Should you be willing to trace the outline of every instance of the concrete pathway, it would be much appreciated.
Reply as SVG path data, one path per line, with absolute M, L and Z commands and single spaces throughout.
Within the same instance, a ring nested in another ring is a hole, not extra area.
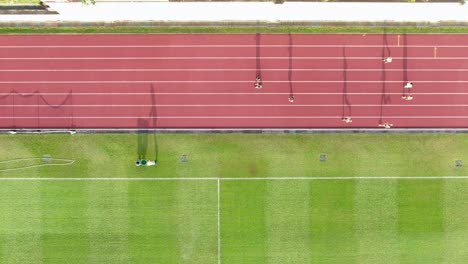
M 128 21 L 163 21 L 168 22 L 181 21 L 237 21 L 250 22 L 255 21 L 274 22 L 297 21 L 307 22 L 320 21 L 332 21 L 359 22 L 372 21 L 421 22 L 437 23 L 443 21 L 468 22 L 468 4 L 464 5 L 453 3 L 325 3 L 294 3 L 276 4 L 269 2 L 207 2 L 201 3 L 154 1 L 156 2 L 100 2 L 95 5 L 86 6 L 80 3 L 56 2 L 48 2 L 52 9 L 58 11 L 59 15 L 0 15 L 0 21 L 5 22 L 37 21 L 41 22 L 62 21 L 105 22 Z

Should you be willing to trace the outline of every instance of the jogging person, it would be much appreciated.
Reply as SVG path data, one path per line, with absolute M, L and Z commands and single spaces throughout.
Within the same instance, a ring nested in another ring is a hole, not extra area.
M 405 86 L 404 87 L 405 89 L 409 89 L 413 88 L 413 83 L 411 82 L 407 82 Z
M 351 117 L 346 117 L 341 120 L 346 123 L 351 123 L 352 121 Z
M 391 127 L 394 125 L 389 123 L 385 123 L 383 124 L 379 124 L 379 127 L 383 127 L 387 129 L 391 128 Z
M 383 59 L 383 61 L 385 64 L 390 63 L 394 60 L 393 59 L 392 57 L 387 57 Z

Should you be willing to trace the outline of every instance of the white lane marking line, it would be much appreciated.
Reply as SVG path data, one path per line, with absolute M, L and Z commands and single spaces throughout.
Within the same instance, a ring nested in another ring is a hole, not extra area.
M 381 60 L 381 57 L 314 57 L 310 56 L 294 57 L 286 57 L 288 56 L 280 57 L 253 57 L 249 56 L 219 57 L 149 57 L 142 56 L 140 57 L 112 57 L 107 57 L 4 57 L 0 58 L 0 60 L 246 60 L 250 59 L 255 60 L 259 59 L 266 60 L 288 60 L 292 59 L 297 60 L 341 60 L 345 59 L 350 60 Z M 434 60 L 436 59 L 430 56 L 428 57 L 393 57 L 394 60 L 398 60 L 402 59 L 409 60 Z M 468 59 L 468 57 L 438 57 L 437 60 L 464 60 Z
M 400 180 L 421 180 L 454 179 L 468 179 L 468 176 L 384 176 L 380 177 L 374 176 L 351 176 L 349 177 L 344 176 L 340 177 L 263 177 L 241 178 L 235 178 L 229 177 L 225 178 L 213 177 L 200 178 L 195 177 L 171 178 L 130 178 L 126 177 L 100 178 L 73 177 L 69 178 L 60 177 L 46 177 L 42 178 L 36 177 L 27 178 L 23 177 L 0 177 L 0 181 L 14 181 L 19 180 L 32 181 L 36 180 L 41 181 L 115 181 L 184 181 L 188 180 L 201 181 L 234 181 L 267 180 Z
M 161 92 L 157 93 L 139 92 L 111 92 L 107 93 L 99 92 L 83 93 L 79 92 L 53 93 L 55 92 L 35 93 L 25 94 L 16 92 L 4 93 L 0 92 L 0 96 L 4 95 L 15 96 L 28 96 L 37 95 L 41 96 L 54 95 L 62 95 L 85 96 L 106 95 L 110 96 L 117 95 L 117 96 L 124 95 L 139 95 L 143 96 L 152 95 L 215 95 L 247 95 L 251 96 L 256 95 L 279 95 L 290 94 L 289 92 L 285 93 L 267 93 L 262 93 L 224 92 L 186 92 Z M 423 95 L 468 95 L 468 92 L 438 92 L 430 93 L 418 92 L 417 94 L 418 96 Z M 336 93 L 330 92 L 295 92 L 294 95 L 336 95 L 343 96 L 344 94 L 340 92 Z M 397 93 L 387 92 L 389 93 L 373 92 L 360 93 L 358 92 L 350 92 L 346 95 L 383 95 L 381 94 L 390 95 L 401 95 L 401 92 Z
M 10 45 L 0 46 L 0 48 L 218 48 L 224 48 L 261 47 L 284 48 L 284 47 L 303 48 L 341 48 L 346 46 L 346 48 L 369 48 L 398 47 L 421 48 L 433 48 L 433 45 L 358 45 L 360 44 L 353 45 L 325 44 L 320 45 L 306 44 L 297 44 L 293 45 L 283 44 L 264 44 L 260 45 L 248 44 L 203 44 L 195 45 L 197 44 L 187 45 L 173 45 L 170 44 L 166 45 L 32 45 L 28 46 L 24 45 Z M 468 48 L 468 45 L 438 45 L 438 47 L 453 48 Z
M 64 105 L 44 104 L 40 105 L 33 104 L 29 105 L 0 105 L 0 108 L 5 107 L 45 107 L 43 108 L 52 107 L 111 107 L 109 108 L 116 107 L 337 107 L 348 106 L 348 104 L 332 104 L 328 105 L 320 104 L 312 104 L 308 105 L 302 104 L 284 104 L 270 105 L 254 104 L 230 105 L 226 104 L 210 105 L 186 105 L 182 104 L 164 105 L 141 104 L 135 105 L 120 105 L 116 104 L 102 105 L 94 104 L 96 105 L 74 105 L 70 104 Z M 379 104 L 352 104 L 349 106 L 356 107 L 468 107 L 468 104 L 453 104 L 433 105 L 427 104 L 423 105 L 409 104 L 405 105 Z
M 73 119 L 136 119 L 140 118 L 149 119 L 340 119 L 341 121 L 342 116 L 160 116 L 159 117 L 147 116 L 81 116 L 33 116 L 35 117 L 28 116 L 3 117 L 3 115 L 0 119 Z M 385 118 L 400 119 L 468 119 L 468 116 L 384 116 Z M 353 119 L 369 119 L 382 118 L 381 116 L 353 116 Z
M 4 169 L 0 169 L 0 173 L 1 172 L 13 171 L 39 167 L 48 166 L 64 166 L 71 165 L 76 161 L 71 159 L 54 158 L 50 158 L 50 161 L 57 161 L 66 162 L 64 163 L 45 163 L 34 165 L 30 165 L 21 167 L 17 167 Z M 14 159 L 10 160 L 0 161 L 0 164 L 13 163 L 13 162 L 24 161 L 41 160 L 44 158 L 23 158 L 19 159 Z
M 252 80 L 105 80 L 83 81 L 70 80 L 68 81 L 0 81 L 1 84 L 90 84 L 107 83 L 111 84 L 122 83 L 135 83 L 152 84 L 171 83 L 180 84 L 187 83 L 191 84 L 196 83 L 252 83 Z M 404 81 L 396 80 L 387 80 L 383 81 L 379 80 L 369 80 L 371 81 L 363 80 L 350 81 L 336 80 L 297 80 L 293 81 L 283 80 L 276 81 L 272 80 L 270 81 L 263 81 L 263 83 L 341 83 L 339 84 L 348 83 L 375 83 L 379 84 L 386 83 L 397 83 L 404 84 Z M 413 82 L 420 83 L 468 83 L 468 80 L 417 80 Z
M 118 69 L 0 69 L 0 72 L 128 72 L 182 72 L 186 71 L 191 72 L 208 72 L 212 71 L 217 72 L 247 72 L 256 71 L 256 69 L 236 69 L 232 68 L 224 69 L 220 68 L 216 69 L 202 69 L 200 68 L 190 69 L 130 69 L 132 68 L 125 69 L 120 68 Z M 381 69 L 342 69 L 338 68 L 332 69 L 305 69 L 302 68 L 298 69 L 292 69 L 292 71 L 319 72 L 341 72 L 345 71 L 350 72 L 367 72 L 371 71 L 380 72 L 383 70 Z M 436 72 L 463 72 L 468 71 L 468 69 L 386 69 L 385 72 Z M 262 69 L 262 72 L 275 71 L 285 71 L 289 72 L 291 69 L 276 68 L 274 69 Z

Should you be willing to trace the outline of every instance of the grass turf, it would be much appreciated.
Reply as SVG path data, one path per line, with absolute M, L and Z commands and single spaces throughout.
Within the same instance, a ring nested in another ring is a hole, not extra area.
M 225 134 L 199 135 L 178 134 L 174 135 L 160 134 L 106 134 L 90 135 L 0 135 L 0 160 L 19 158 L 39 157 L 48 154 L 56 158 L 72 159 L 76 162 L 70 166 L 52 166 L 0 173 L 0 175 L 27 177 L 31 175 L 55 177 L 126 177 L 130 176 L 149 177 L 241 177 L 256 176 L 260 177 L 293 176 L 426 176 L 451 175 L 468 175 L 467 167 L 455 167 L 455 160 L 468 156 L 468 134 L 425 134 L 415 135 L 407 134 L 397 135 L 379 134 L 333 135 L 322 134 L 312 135 L 279 135 L 243 134 L 229 135 Z M 138 168 L 133 164 L 139 155 L 152 159 L 158 156 L 158 168 Z M 4 164 L 0 162 L 0 170 L 20 166 L 18 162 Z M 320 153 L 326 153 L 328 158 L 327 162 L 320 162 Z M 179 162 L 182 154 L 188 154 L 189 162 Z M 25 165 L 34 165 L 31 161 Z
M 385 33 L 468 33 L 468 27 L 384 27 L 360 27 L 356 26 L 342 27 L 335 26 L 309 27 L 292 26 L 290 27 L 239 27 L 235 26 L 229 27 L 206 27 L 200 26 L 148 27 L 6 27 L 0 28 L 0 34 L 31 33 Z
M 220 181 L 220 213 L 221 263 L 465 263 L 468 256 L 468 226 L 466 209 L 468 205 L 468 179 L 435 179 L 429 180 L 387 179 L 383 180 L 294 180 Z M 393 135 L 188 135 L 134 135 L 130 134 L 98 135 L 78 135 L 0 135 L 0 160 L 41 156 L 46 153 L 56 157 L 76 159 L 75 163 L 67 167 L 45 167 L 0 173 L 0 177 L 201 177 L 351 176 L 467 175 L 465 167 L 455 168 L 453 160 L 467 156 L 468 135 L 461 134 Z M 217 231 L 217 180 L 141 181 L 21 181 L 0 180 L 0 263 L 7 263 L 181 263 L 217 263 Z M 138 155 L 146 155 L 149 159 L 158 154 L 158 168 L 136 168 L 133 163 Z M 319 162 L 319 153 L 328 153 L 328 162 Z M 189 154 L 189 162 L 183 163 L 178 160 L 181 154 Z

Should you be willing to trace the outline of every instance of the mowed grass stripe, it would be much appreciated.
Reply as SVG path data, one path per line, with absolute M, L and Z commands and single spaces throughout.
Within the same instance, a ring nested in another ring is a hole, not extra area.
M 205 181 L 188 181 L 176 183 L 178 191 L 176 205 L 177 214 L 174 231 L 177 238 L 177 254 L 178 258 L 176 263 L 199 263 L 214 264 L 218 263 L 218 227 L 217 216 L 218 212 L 217 208 L 217 182 L 213 181 L 209 182 Z
M 178 190 L 176 182 L 129 182 L 129 214 L 130 218 L 129 225 L 129 232 L 130 252 L 132 259 L 135 263 L 177 263 L 178 257 L 177 239 L 175 226 L 178 220 L 175 208 L 176 207 Z
M 310 252 L 311 240 L 309 226 L 310 221 L 309 216 L 310 212 L 309 201 L 309 185 L 305 182 L 297 181 L 277 182 L 273 181 L 267 184 L 266 228 L 267 254 L 267 263 L 275 264 L 286 263 L 310 263 Z
M 128 182 L 92 182 L 87 185 L 88 208 L 86 213 L 88 224 L 89 244 L 90 252 L 88 260 L 89 263 L 129 263 L 128 244 Z
M 468 257 L 468 181 L 464 180 L 456 180 L 454 181 L 444 181 L 444 198 L 443 202 L 444 208 L 444 247 L 445 251 L 444 256 L 444 263 L 457 264 L 463 264 L 467 263 Z
M 356 236 L 358 239 L 358 263 L 363 264 L 385 263 L 390 264 L 395 263 L 399 263 L 398 223 L 398 210 L 397 197 L 398 185 L 396 180 L 371 181 L 365 180 L 361 180 L 356 182 L 355 205 Z
M 268 205 L 267 186 L 267 181 L 229 181 L 221 183 L 221 264 L 237 264 L 237 263 L 250 264 L 267 263 L 267 243 L 266 239 L 267 235 L 266 216 L 265 209 Z
M 400 255 L 400 263 L 442 263 L 444 254 L 444 194 L 444 180 L 433 180 L 423 182 L 399 180 L 398 187 L 399 227 Z
M 88 241 L 89 239 L 86 213 L 88 204 L 86 189 L 86 182 L 42 182 L 41 187 L 41 202 L 42 224 L 41 236 L 43 260 L 44 263 L 88 263 L 88 257 L 90 250 Z M 21 189 L 16 189 L 16 191 L 21 191 Z
M 189 181 L 180 182 L 170 181 L 171 182 L 129 182 L 129 243 L 130 259 L 132 263 L 213 263 L 217 263 L 217 186 L 215 181 L 205 181 L 201 182 Z
M 355 228 L 356 227 L 354 214 L 355 204 L 354 198 L 356 190 L 356 181 L 336 181 L 310 181 L 310 190 L 309 203 L 311 207 L 310 221 L 311 239 L 311 255 L 312 263 L 341 263 L 345 264 L 358 263 L 356 257 L 358 250 L 357 240 Z
M 0 185 L 0 263 L 25 263 L 42 263 L 42 247 L 41 236 L 42 232 L 41 189 L 41 182 L 29 183 L 22 182 L 9 182 Z

